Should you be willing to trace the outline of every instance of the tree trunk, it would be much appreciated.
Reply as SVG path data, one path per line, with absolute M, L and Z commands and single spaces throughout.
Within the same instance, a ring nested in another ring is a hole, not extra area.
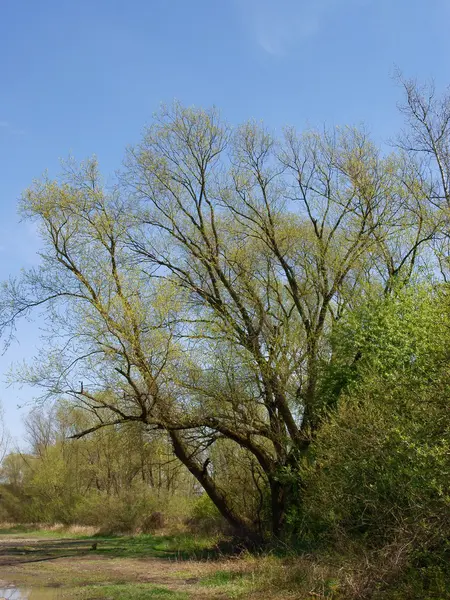
M 278 538 L 281 536 L 286 514 L 286 485 L 275 479 L 270 479 L 269 484 L 270 484 L 271 502 L 271 524 L 273 536 Z
M 255 542 L 261 537 L 250 524 L 232 511 L 228 504 L 226 497 L 218 488 L 213 480 L 209 475 L 206 469 L 201 467 L 199 464 L 186 449 L 178 431 L 168 431 L 173 445 L 174 452 L 177 457 L 188 469 L 201 485 L 221 514 L 231 526 L 237 537 L 248 539 L 250 541 Z

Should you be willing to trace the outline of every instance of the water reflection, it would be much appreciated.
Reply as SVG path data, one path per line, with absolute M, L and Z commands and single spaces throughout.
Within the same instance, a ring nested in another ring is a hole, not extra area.
M 55 600 L 58 598 L 58 594 L 57 590 L 49 588 L 17 588 L 13 586 L 0 588 L 0 600 Z

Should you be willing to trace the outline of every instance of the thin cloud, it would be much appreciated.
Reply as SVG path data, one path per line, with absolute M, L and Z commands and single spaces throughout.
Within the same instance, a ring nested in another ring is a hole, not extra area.
M 324 18 L 331 11 L 350 4 L 363 5 L 369 0 L 236 0 L 238 8 L 245 25 L 249 30 L 255 41 L 265 52 L 275 56 L 281 56 L 286 54 L 302 41 L 318 33 Z

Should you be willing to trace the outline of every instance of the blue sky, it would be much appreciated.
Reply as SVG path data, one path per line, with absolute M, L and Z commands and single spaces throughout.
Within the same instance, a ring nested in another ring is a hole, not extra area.
M 160 104 L 176 98 L 187 104 L 217 105 L 233 124 L 251 117 L 263 120 L 274 129 L 290 123 L 300 128 L 307 125 L 365 123 L 376 139 L 383 142 L 402 125 L 396 107 L 401 95 L 391 77 L 396 64 L 406 75 L 425 80 L 434 77 L 439 88 L 450 84 L 449 0 L 76 0 L 2 0 L 0 12 L 0 280 L 36 262 L 39 243 L 33 228 L 17 221 L 16 204 L 22 190 L 45 170 L 57 173 L 59 158 L 72 154 L 80 159 L 96 153 L 106 174 L 120 166 L 125 146 L 138 141 L 142 129 Z M 38 343 L 39 323 L 25 323 L 19 327 L 18 340 L 0 360 L 0 397 L 6 412 L 7 424 L 19 441 L 23 431 L 18 405 L 31 401 L 34 391 L 5 386 L 4 379 L 10 364 L 33 356 Z

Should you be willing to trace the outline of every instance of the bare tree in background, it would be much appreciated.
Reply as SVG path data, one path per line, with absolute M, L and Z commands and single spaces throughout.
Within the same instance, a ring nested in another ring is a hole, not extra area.
M 56 440 L 56 427 L 54 407 L 50 405 L 50 408 L 40 406 L 36 406 L 30 410 L 24 422 L 27 442 L 33 455 L 42 456 L 50 446 L 54 444 Z
M 399 138 L 398 145 L 409 155 L 414 157 L 422 178 L 426 181 L 429 188 L 428 195 L 430 203 L 434 205 L 439 214 L 439 228 L 438 233 L 435 237 L 435 248 L 443 276 L 447 280 L 449 275 L 450 223 L 450 87 L 441 94 L 437 93 L 434 82 L 423 85 L 413 79 L 406 79 L 399 73 L 397 78 L 404 91 L 405 102 L 399 108 L 406 118 L 407 126 Z

